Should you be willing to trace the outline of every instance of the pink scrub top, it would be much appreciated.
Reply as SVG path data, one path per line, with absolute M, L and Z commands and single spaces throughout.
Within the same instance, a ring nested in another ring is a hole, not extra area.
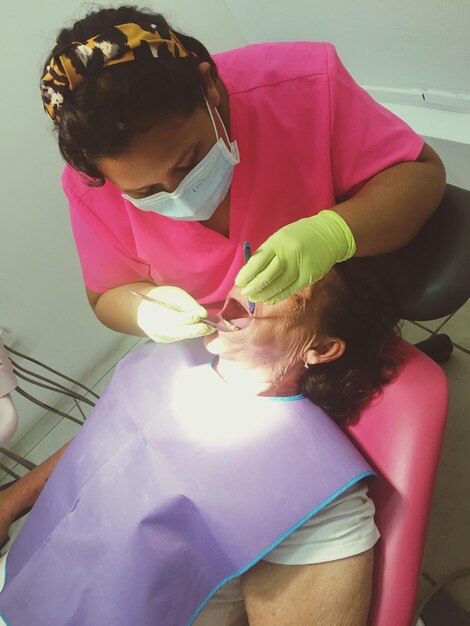
M 235 168 L 231 189 L 229 238 L 209 229 L 201 222 L 183 222 L 139 209 L 121 197 L 121 190 L 109 182 L 99 188 L 88 187 L 71 167 L 66 167 L 61 181 L 69 201 L 73 232 L 80 259 L 85 284 L 90 290 L 100 293 L 123 284 L 142 281 L 182 287 L 212 312 L 219 308 L 243 263 L 243 242 L 249 240 L 254 251 L 272 234 L 284 225 L 319 212 L 352 195 L 372 176 L 398 162 L 416 160 L 423 147 L 423 140 L 406 124 L 372 99 L 349 75 L 331 44 L 306 42 L 256 44 L 214 55 L 220 76 L 229 94 L 231 139 L 238 142 L 240 162 Z

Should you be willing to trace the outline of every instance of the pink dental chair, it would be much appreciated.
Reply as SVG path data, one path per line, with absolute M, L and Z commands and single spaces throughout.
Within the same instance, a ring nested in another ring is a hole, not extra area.
M 401 342 L 406 361 L 395 382 L 385 388 L 383 394 L 362 413 L 360 421 L 346 430 L 351 438 L 376 470 L 379 477 L 371 481 L 370 492 L 376 506 L 376 521 L 382 536 L 375 549 L 374 588 L 368 626 L 411 626 L 423 557 L 429 512 L 446 420 L 448 393 L 446 378 L 441 368 L 430 358 L 405 342 Z M 439 318 L 454 312 L 465 303 L 470 292 L 470 247 L 466 236 L 470 223 L 470 192 L 449 185 L 440 208 L 411 244 L 398 252 L 377 257 L 377 265 L 397 304 L 397 312 L 403 319 L 424 320 Z M 440 363 L 449 357 L 452 347 L 449 341 L 421 347 Z
M 412 626 L 423 556 L 429 512 L 446 420 L 448 393 L 446 377 L 437 363 L 445 362 L 450 356 L 453 347 L 448 335 L 435 334 L 418 345 L 420 351 L 403 341 L 406 362 L 395 382 L 384 389 L 383 396 L 364 411 L 358 424 L 347 429 L 351 437 L 380 476 L 371 483 L 370 492 L 377 508 L 376 521 L 382 536 L 376 547 L 373 599 L 369 616 L 369 626 Z M 448 316 L 464 305 L 470 294 L 470 247 L 467 240 L 470 227 L 470 191 L 447 184 L 444 196 L 438 209 L 410 244 L 400 250 L 371 259 L 392 296 L 393 305 L 399 317 L 410 320 L 430 320 Z
M 348 428 L 351 438 L 376 470 L 379 477 L 370 482 L 370 494 L 376 506 L 376 522 L 382 537 L 375 547 L 374 582 L 373 599 L 369 616 L 369 626 L 411 626 L 423 558 L 429 512 L 447 413 L 447 380 L 441 368 L 428 357 L 404 341 L 402 346 L 406 362 L 395 382 L 385 388 L 383 395 L 365 410 L 357 424 Z

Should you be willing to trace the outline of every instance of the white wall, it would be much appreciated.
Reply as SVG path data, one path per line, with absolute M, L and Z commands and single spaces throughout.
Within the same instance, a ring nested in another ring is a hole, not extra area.
M 86 302 L 78 263 L 69 226 L 66 203 L 60 187 L 61 162 L 49 121 L 43 111 L 39 96 L 38 83 L 42 64 L 53 43 L 57 30 L 93 8 L 93 4 L 76 0 L 30 0 L 26 3 L 9 3 L 2 13 L 0 32 L 2 42 L 0 120 L 1 139 L 0 234 L 0 326 L 11 327 L 19 339 L 16 347 L 76 377 L 84 377 L 114 343 L 118 335 L 106 329 L 96 321 Z M 381 0 L 337 0 L 331 3 L 307 0 L 293 0 L 289 3 L 271 0 L 163 0 L 146 4 L 164 13 L 178 27 L 199 38 L 214 52 L 256 41 L 296 39 L 329 40 L 336 45 L 345 63 L 359 82 L 369 85 L 417 89 L 429 88 L 470 94 L 470 78 L 468 74 L 470 5 L 466 0 L 453 0 L 452 5 L 437 0 Z M 21 424 L 17 439 L 43 414 L 31 405 L 19 403 Z M 110 2 L 107 6 L 118 6 L 120 2 Z
M 327 2 L 316 0 L 226 0 L 227 4 L 249 41 L 267 41 L 296 39 L 329 41 L 335 44 L 339 53 L 358 82 L 365 84 L 407 88 L 427 88 L 470 93 L 468 66 L 470 55 L 470 39 L 468 29 L 470 22 L 470 3 L 466 0 L 339 0 Z

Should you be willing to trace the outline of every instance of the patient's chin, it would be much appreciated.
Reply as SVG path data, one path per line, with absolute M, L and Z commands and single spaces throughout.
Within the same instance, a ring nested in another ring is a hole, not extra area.
M 219 356 L 223 359 L 228 360 L 233 360 L 240 353 L 241 345 L 226 339 L 234 333 L 226 333 L 222 331 L 217 332 L 204 337 L 204 344 L 207 351 L 212 354 Z
M 206 350 L 212 354 L 217 355 L 223 355 L 224 351 L 224 344 L 225 346 L 225 351 L 227 350 L 227 346 L 223 338 L 224 333 L 219 331 L 212 334 L 204 337 L 204 343 Z
M 216 332 L 211 334 L 204 337 L 204 344 L 206 349 L 210 352 L 212 352 L 210 345 L 211 347 L 211 345 L 217 337 L 218 336 L 218 332 Z

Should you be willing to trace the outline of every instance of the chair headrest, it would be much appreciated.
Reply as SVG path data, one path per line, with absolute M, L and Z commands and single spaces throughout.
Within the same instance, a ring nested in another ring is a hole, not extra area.
M 402 318 L 413 320 L 428 320 L 440 318 L 453 313 L 463 305 L 470 296 L 470 191 L 448 184 L 442 200 L 438 208 L 414 239 L 406 246 L 395 252 L 375 257 L 374 263 L 391 291 L 397 314 Z

